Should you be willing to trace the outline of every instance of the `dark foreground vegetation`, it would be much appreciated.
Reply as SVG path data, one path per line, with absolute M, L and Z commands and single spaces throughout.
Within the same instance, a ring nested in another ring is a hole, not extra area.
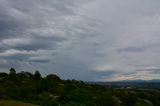
M 19 73 L 16 73 L 15 69 L 11 67 L 9 74 L 5 73 L 0 73 L 0 101 L 11 101 L 11 100 L 24 102 L 38 105 L 43 106 L 160 106 L 160 89 L 158 88 L 154 88 L 132 87 L 110 86 L 112 85 L 107 86 L 95 84 L 87 84 L 81 81 L 71 80 L 62 80 L 56 75 L 52 74 L 45 76 L 47 77 L 42 77 L 40 73 L 37 71 L 33 74 L 29 72 L 25 72 L 23 71 Z
M 0 100 L 0 106 L 37 106 L 39 105 L 35 105 L 28 103 L 24 103 L 19 101 L 7 100 Z

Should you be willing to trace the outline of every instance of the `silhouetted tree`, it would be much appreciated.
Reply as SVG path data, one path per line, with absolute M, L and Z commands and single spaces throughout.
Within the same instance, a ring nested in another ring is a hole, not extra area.
M 13 68 L 11 68 L 10 71 L 9 75 L 15 75 L 16 74 L 16 70 Z
M 42 77 L 39 71 L 37 70 L 36 70 L 34 75 L 34 79 L 38 80 L 42 78 Z

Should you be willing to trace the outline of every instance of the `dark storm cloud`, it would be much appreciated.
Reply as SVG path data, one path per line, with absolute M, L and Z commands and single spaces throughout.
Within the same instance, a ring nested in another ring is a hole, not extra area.
M 28 51 L 24 50 L 24 51 L 15 50 L 11 49 L 13 50 L 8 50 L 1 53 L 0 52 L 0 57 L 1 59 L 5 59 L 7 61 L 16 61 L 14 62 L 19 61 L 21 61 L 24 60 L 22 61 L 26 60 L 27 62 L 27 59 L 31 56 L 35 56 L 38 54 L 34 51 Z
M 30 0 L 25 1 L 17 0 L 14 1 L 10 0 L 3 0 L 1 1 L 0 2 L 0 53 L 0 59 L 2 59 L 3 66 L 9 66 L 10 62 L 13 61 L 30 61 L 40 63 L 47 63 L 51 60 L 49 59 L 42 59 L 41 57 L 47 55 L 51 56 L 55 55 L 54 50 L 61 47 L 60 43 L 63 42 L 69 38 L 63 34 L 65 33 L 63 26 L 59 26 L 64 23 L 65 19 L 66 16 L 70 16 L 74 15 L 72 8 L 74 6 L 74 2 L 70 1 L 71 0 L 63 1 L 57 1 L 59 0 L 52 1 L 48 0 L 44 2 L 43 0 L 36 1 Z M 43 51 L 42 53 L 38 52 L 42 50 Z M 34 58 L 33 60 L 33 57 L 37 57 L 36 59 Z M 37 56 L 41 55 L 39 58 Z M 8 64 L 8 65 L 4 65 L 4 64 Z
M 11 39 L 7 39 L 3 41 L 0 43 L 0 47 L 3 48 L 0 50 L 5 49 L 10 49 L 10 48 L 18 50 L 28 50 L 28 51 L 32 50 L 36 51 L 42 49 L 56 49 L 57 45 L 57 42 L 60 42 L 66 40 L 66 38 L 59 37 L 47 38 L 41 37 L 35 38 L 37 37 L 33 37 L 28 39 L 26 38 Z
M 47 35 L 42 35 L 42 33 L 39 33 L 46 29 L 51 27 L 49 24 L 53 17 L 53 22 L 55 22 L 55 26 L 57 26 L 57 23 L 54 21 L 59 19 L 58 18 L 68 15 L 72 15 L 72 11 L 71 6 L 72 6 L 72 2 L 68 1 L 69 2 L 55 1 L 45 1 L 45 2 L 41 0 L 37 2 L 38 1 L 32 1 L 30 0 L 26 1 L 16 0 L 14 1 L 8 0 L 4 1 L 1 1 L 0 8 L 0 32 L 1 38 L 0 40 L 2 40 L 6 38 L 13 38 L 18 37 L 35 36 L 35 34 L 45 36 Z M 37 33 L 30 31 L 32 30 L 36 30 L 37 32 Z M 52 36 L 54 39 L 54 34 Z
M 66 35 L 65 37 L 61 37 L 60 33 L 54 33 L 56 34 L 52 33 L 56 31 L 55 27 L 59 25 L 60 22 L 55 22 L 58 21 L 64 21 L 63 17 L 67 16 L 72 15 L 74 14 L 72 9 L 73 2 L 69 1 L 52 1 L 48 0 L 44 2 L 43 0 L 37 1 L 28 0 L 26 1 L 17 0 L 13 1 L 11 0 L 7 0 L 5 1 L 1 1 L 0 6 L 0 41 L 9 40 L 3 44 L 3 42 L 0 46 L 2 47 L 1 51 L 4 49 L 11 49 L 9 48 L 15 49 L 34 50 L 48 48 L 53 45 L 57 42 L 59 42 L 62 40 L 66 40 Z M 12 45 L 12 38 L 13 40 L 16 38 L 21 38 L 22 40 L 26 40 L 27 43 L 28 38 L 32 40 L 27 44 L 23 44 L 23 42 L 20 44 L 15 45 L 17 44 Z M 63 29 L 59 29 L 61 33 L 62 31 L 63 33 Z M 49 33 L 48 28 L 52 30 Z M 58 18 L 62 18 L 61 20 Z
M 3 41 L 0 45 L 2 49 L 0 50 L 2 51 L 6 49 L 11 49 L 26 50 L 51 49 L 53 49 L 57 47 L 57 43 L 59 43 L 72 38 L 72 36 L 76 36 L 80 34 L 84 36 L 88 34 L 82 34 L 85 32 L 89 31 L 86 26 L 87 24 L 83 26 L 76 24 L 81 24 L 79 21 L 80 17 L 76 16 L 73 9 L 75 5 L 75 1 L 71 0 L 67 0 L 57 1 L 59 0 L 52 1 L 48 0 L 44 2 L 43 0 L 37 1 L 30 0 L 26 1 L 16 0 L 14 2 L 10 0 L 5 0 L 7 1 L 1 1 L 0 18 L 0 37 L 1 35 L 0 41 Z M 26 43 L 15 41 L 15 38 L 19 38 L 23 40 Z M 76 19 L 72 18 L 75 16 Z M 14 40 L 15 42 L 11 41 Z M 83 24 L 84 22 L 81 23 Z M 9 41 L 7 42 L 4 41 Z M 13 45 L 11 44 L 14 43 Z
M 91 18 L 84 17 L 77 14 L 78 9 L 75 9 L 81 5 L 82 1 L 66 0 L 53 0 L 55 1 L 47 0 L 45 1 L 41 0 L 37 1 L 33 0 L 29 0 L 25 1 L 19 0 L 11 1 L 13 0 L 2 0 L 0 3 L 0 50 L 1 68 L 8 68 L 13 66 L 17 68 L 26 68 L 30 67 L 29 69 L 33 68 L 33 66 L 37 66 L 34 68 L 41 68 L 39 64 L 44 63 L 49 64 L 49 68 L 53 68 L 51 63 L 58 60 L 54 60 L 55 56 L 63 51 L 63 49 L 70 50 L 68 49 L 72 46 L 74 49 L 77 41 L 78 42 L 84 38 L 86 38 L 89 36 L 94 36 L 95 31 L 97 28 L 98 22 L 94 22 Z M 64 69 L 61 70 L 64 71 Z M 80 69 L 75 69 L 78 70 Z

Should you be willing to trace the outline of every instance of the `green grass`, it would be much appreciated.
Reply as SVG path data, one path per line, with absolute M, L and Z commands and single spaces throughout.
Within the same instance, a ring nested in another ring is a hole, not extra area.
M 25 103 L 17 101 L 7 100 L 0 100 L 0 106 L 37 106 L 39 105 L 28 104 L 30 103 Z

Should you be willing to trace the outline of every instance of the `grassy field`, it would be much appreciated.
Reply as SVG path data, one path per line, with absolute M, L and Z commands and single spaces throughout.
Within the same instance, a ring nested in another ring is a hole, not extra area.
M 30 103 L 25 103 L 17 101 L 12 101 L 4 100 L 0 100 L 0 106 L 37 106 L 39 105 L 28 104 Z

